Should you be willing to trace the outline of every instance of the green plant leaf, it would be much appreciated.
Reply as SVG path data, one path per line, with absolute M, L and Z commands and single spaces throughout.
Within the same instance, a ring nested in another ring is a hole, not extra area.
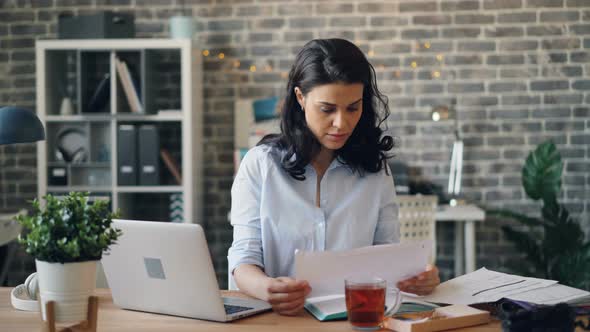
M 522 182 L 526 193 L 532 200 L 550 200 L 555 198 L 559 192 L 561 187 L 561 180 L 563 165 L 559 154 L 554 143 L 549 140 L 539 145 L 533 152 L 528 155 L 522 171 Z
M 590 258 L 582 252 L 576 252 L 569 255 L 564 255 L 561 259 L 560 263 L 553 266 L 551 272 L 554 279 L 565 285 L 583 289 L 590 289 Z
M 520 213 L 508 210 L 502 209 L 486 209 L 486 216 L 491 217 L 500 217 L 507 218 L 518 221 L 522 224 L 529 226 L 542 226 L 548 224 L 545 220 L 528 216 Z
M 111 227 L 112 219 L 118 217 L 118 213 L 111 213 L 108 202 L 104 201 L 98 201 L 88 204 L 88 193 L 71 192 L 62 201 L 50 195 L 45 196 L 45 205 L 42 209 L 37 199 L 33 201 L 31 215 L 20 215 L 15 218 L 23 227 L 24 232 L 19 238 L 20 243 L 24 245 L 26 252 L 30 254 L 35 258 L 43 261 L 64 263 L 94 260 L 99 260 L 103 253 L 107 251 L 109 246 L 115 243 L 122 232 Z
M 527 233 L 521 231 L 515 230 L 508 226 L 503 226 L 502 229 L 507 239 L 514 243 L 517 248 L 518 249 L 526 254 L 528 259 L 530 263 L 532 263 L 536 271 L 540 273 L 540 277 L 546 278 L 547 274 L 546 269 L 546 260 L 543 254 L 543 251 L 539 244 L 537 240 L 533 238 Z

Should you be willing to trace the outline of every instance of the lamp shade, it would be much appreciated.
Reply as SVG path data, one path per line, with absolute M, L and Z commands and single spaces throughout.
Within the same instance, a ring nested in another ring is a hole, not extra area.
M 30 143 L 45 139 L 45 132 L 42 123 L 34 113 L 25 109 L 13 107 L 4 107 L 0 109 L 0 145 L 20 143 Z

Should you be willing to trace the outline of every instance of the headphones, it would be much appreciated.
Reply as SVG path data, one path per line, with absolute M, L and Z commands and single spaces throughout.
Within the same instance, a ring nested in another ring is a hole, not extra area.
M 28 276 L 24 283 L 14 288 L 11 292 L 11 303 L 14 308 L 19 310 L 28 311 L 39 311 L 38 294 L 39 290 L 37 273 L 35 272 Z
M 56 150 L 55 152 L 57 160 L 72 163 L 84 162 L 87 158 L 87 150 L 86 146 L 87 140 L 87 135 L 85 131 L 76 127 L 66 127 L 59 131 L 57 135 Z

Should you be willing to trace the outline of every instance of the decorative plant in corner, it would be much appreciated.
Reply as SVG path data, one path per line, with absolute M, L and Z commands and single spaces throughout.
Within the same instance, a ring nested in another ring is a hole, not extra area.
M 543 204 L 541 211 L 541 217 L 531 217 L 517 212 L 505 210 L 487 210 L 489 215 L 508 218 L 516 221 L 525 226 L 527 230 L 521 230 L 505 225 L 502 229 L 507 239 L 515 244 L 518 249 L 526 254 L 528 264 L 519 265 L 516 269 L 525 275 L 556 280 L 565 285 L 590 290 L 590 241 L 584 241 L 585 235 L 579 223 L 571 217 L 565 206 L 557 201 L 557 197 L 561 189 L 561 181 L 563 164 L 560 155 L 552 141 L 545 141 L 529 154 L 522 170 L 522 183 L 528 197 L 536 201 L 541 200 Z
M 35 257 L 43 315 L 45 321 L 45 302 L 52 300 L 56 302 L 56 321 L 81 321 L 86 319 L 86 311 L 80 309 L 81 304 L 85 310 L 87 298 L 93 293 L 96 281 L 96 265 L 110 245 L 114 244 L 122 232 L 111 227 L 112 219 L 119 215 L 110 212 L 109 201 L 97 200 L 89 204 L 88 193 L 72 192 L 61 200 L 49 194 L 44 197 L 46 203 L 43 208 L 36 198 L 32 203 L 33 212 L 29 215 L 21 214 L 15 218 L 22 225 L 24 231 L 19 240 L 29 254 Z

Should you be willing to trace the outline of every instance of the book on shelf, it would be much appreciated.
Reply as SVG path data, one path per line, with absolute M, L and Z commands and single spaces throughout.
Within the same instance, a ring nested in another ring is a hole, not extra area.
M 161 149 L 160 151 L 160 155 L 167 169 L 170 171 L 174 178 L 177 184 L 180 185 L 182 184 L 182 179 L 180 170 L 178 165 L 167 150 L 165 149 Z
M 178 116 L 182 114 L 182 110 L 180 109 L 159 109 L 157 113 L 158 115 L 167 116 Z
M 117 57 L 115 60 L 117 71 L 119 77 L 130 108 L 133 113 L 144 113 L 143 105 L 142 105 L 138 91 L 138 88 L 135 83 L 131 75 L 128 67 L 125 61 L 121 60 Z

